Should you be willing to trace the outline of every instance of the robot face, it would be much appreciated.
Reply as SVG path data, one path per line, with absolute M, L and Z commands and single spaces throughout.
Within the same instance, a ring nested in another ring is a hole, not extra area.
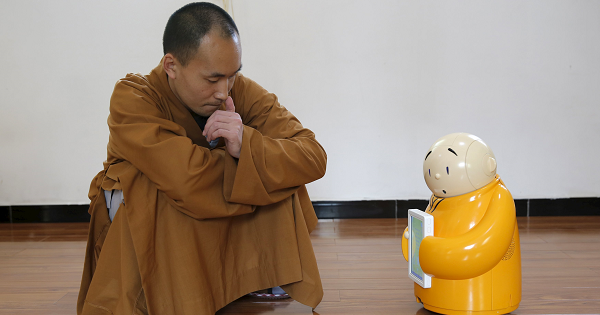
M 492 181 L 495 176 L 496 167 L 495 158 L 491 150 L 478 138 L 472 135 L 463 133 L 451 134 L 441 138 L 431 147 L 426 156 L 423 167 L 424 177 L 429 188 L 436 197 L 451 197 L 461 195 L 476 190 L 486 185 Z

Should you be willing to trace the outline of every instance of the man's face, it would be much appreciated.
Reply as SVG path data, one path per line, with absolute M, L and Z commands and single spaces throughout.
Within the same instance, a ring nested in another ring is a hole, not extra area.
M 218 31 L 212 30 L 203 37 L 196 56 L 184 67 L 170 54 L 166 54 L 164 66 L 169 77 L 169 84 L 171 89 L 181 102 L 189 109 L 201 116 L 207 117 L 217 110 L 226 99 L 234 83 L 236 75 L 241 70 L 241 47 L 237 33 L 234 37 L 223 38 Z M 174 61 L 169 62 L 168 57 Z

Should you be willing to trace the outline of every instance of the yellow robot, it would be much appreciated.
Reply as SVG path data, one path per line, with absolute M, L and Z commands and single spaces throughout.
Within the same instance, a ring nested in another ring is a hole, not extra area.
M 419 260 L 423 271 L 432 276 L 431 288 L 425 289 L 415 283 L 414 292 L 418 302 L 423 303 L 425 309 L 442 314 L 506 314 L 517 309 L 521 299 L 521 262 L 519 236 L 513 198 L 496 172 L 496 159 L 490 148 L 476 136 L 464 133 L 453 133 L 437 140 L 426 155 L 423 168 L 426 183 L 433 193 L 426 211 L 434 217 L 434 236 L 425 237 L 420 245 Z M 408 261 L 408 232 L 406 229 L 401 241 L 404 258 Z

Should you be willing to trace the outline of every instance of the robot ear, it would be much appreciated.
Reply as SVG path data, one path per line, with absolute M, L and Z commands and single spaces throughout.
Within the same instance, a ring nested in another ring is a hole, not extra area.
M 497 166 L 495 158 L 494 158 L 490 156 L 487 159 L 486 165 L 485 165 L 487 173 L 490 174 L 495 174 L 496 172 L 496 168 Z

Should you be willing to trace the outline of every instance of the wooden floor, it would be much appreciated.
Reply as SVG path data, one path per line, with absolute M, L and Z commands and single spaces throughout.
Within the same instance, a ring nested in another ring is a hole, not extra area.
M 320 269 L 325 293 L 324 299 L 313 314 L 434 314 L 425 310 L 415 301 L 411 282 L 407 277 L 407 264 L 401 255 L 400 238 L 407 223 L 406 219 L 349 219 L 345 220 L 322 220 L 312 235 L 313 243 Z M 600 216 L 582 217 L 518 217 L 521 238 L 523 283 L 523 299 L 518 309 L 512 314 L 600 314 Z M 0 224 L 0 314 L 75 314 L 75 306 L 83 262 L 87 223 L 65 224 Z M 311 309 L 294 301 L 266 302 L 244 296 L 216 314 L 311 314 Z

